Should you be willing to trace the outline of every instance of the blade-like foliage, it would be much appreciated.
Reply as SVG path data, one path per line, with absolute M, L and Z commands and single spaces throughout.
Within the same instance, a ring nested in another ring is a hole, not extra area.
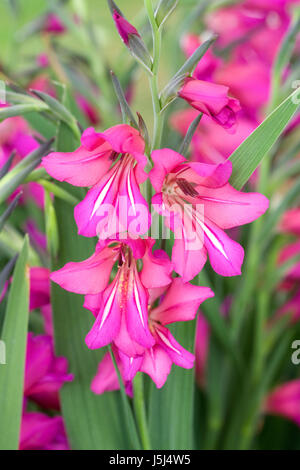
M 173 369 L 162 389 L 158 390 L 154 384 L 151 384 L 150 393 L 149 418 L 149 426 L 151 443 L 154 449 L 193 449 L 194 445 L 194 369 L 186 370 L 173 365 Z M 194 347 L 195 331 L 195 321 L 173 326 L 172 331 L 177 340 L 189 351 L 193 351 Z
M 232 162 L 233 166 L 233 172 L 231 178 L 231 183 L 236 189 L 241 189 L 248 180 L 275 143 L 299 107 L 299 89 L 297 89 L 271 113 L 255 131 L 241 144 L 229 158 Z
M 26 237 L 14 271 L 13 280 L 9 295 L 1 337 L 6 350 L 6 364 L 0 364 L 0 407 L 1 411 L 0 430 L 0 449 L 11 450 L 18 449 L 23 399 L 24 369 L 27 337 L 29 304 L 29 277 L 27 264 L 28 254 L 28 238 Z

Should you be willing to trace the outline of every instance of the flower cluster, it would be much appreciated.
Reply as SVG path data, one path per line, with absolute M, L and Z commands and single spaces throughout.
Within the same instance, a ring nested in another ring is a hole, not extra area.
M 260 194 L 237 192 L 228 182 L 232 169 L 230 161 L 219 165 L 188 162 L 185 157 L 168 148 L 153 151 L 151 157 L 153 167 L 148 175 L 145 170 L 147 163 L 144 140 L 137 129 L 125 124 L 119 124 L 99 134 L 92 127 L 84 131 L 81 140 L 81 146 L 74 152 L 65 153 L 55 152 L 44 157 L 42 164 L 49 174 L 60 181 L 66 181 L 73 185 L 89 187 L 86 197 L 75 208 L 74 214 L 79 234 L 90 237 L 98 234 L 99 240 L 95 252 L 89 259 L 78 263 L 71 262 L 51 275 L 51 279 L 65 289 L 85 296 L 84 306 L 95 315 L 95 323 L 86 338 L 86 345 L 91 349 L 100 348 L 112 344 L 126 383 L 130 383 L 139 370 L 150 375 L 159 388 L 163 385 L 173 363 L 185 368 L 193 368 L 193 355 L 178 344 L 166 327 L 170 323 L 195 319 L 199 305 L 213 294 L 209 288 L 195 286 L 189 283 L 202 269 L 208 256 L 215 271 L 222 276 L 240 275 L 244 252 L 239 244 L 228 237 L 224 230 L 251 222 L 264 213 L 268 206 L 268 200 Z M 156 192 L 152 200 L 154 209 L 164 217 L 168 228 L 174 232 L 175 238 L 171 260 L 163 249 L 153 249 L 156 241 L 147 235 L 152 220 L 148 204 L 142 194 L 141 186 L 148 178 Z M 93 390 L 104 390 L 106 386 L 95 379 Z M 106 355 L 103 364 L 113 366 Z M 172 277 L 173 270 L 181 277 Z

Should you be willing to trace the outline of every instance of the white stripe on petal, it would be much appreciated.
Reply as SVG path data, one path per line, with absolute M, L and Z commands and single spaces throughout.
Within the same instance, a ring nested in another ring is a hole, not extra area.
M 102 203 L 106 196 L 112 184 L 116 174 L 113 174 L 104 187 L 97 198 L 91 215 L 90 218 L 91 219 L 94 215 Z
M 157 327 L 156 332 L 165 345 L 176 353 L 180 355 L 182 355 L 181 352 L 174 347 L 169 340 L 166 335 L 163 334 Z
M 135 280 L 134 283 L 134 293 L 135 301 L 140 318 L 141 321 L 144 328 L 145 328 L 145 325 L 142 310 L 139 296 L 138 291 Z
M 101 329 L 109 314 L 110 313 L 113 302 L 118 284 L 116 283 L 105 305 L 102 317 L 100 327 L 99 325 L 99 330 Z
M 130 201 L 133 208 L 134 214 L 135 216 L 136 214 L 136 212 L 135 203 L 131 186 L 130 179 L 130 171 L 128 172 L 127 181 L 127 187 Z

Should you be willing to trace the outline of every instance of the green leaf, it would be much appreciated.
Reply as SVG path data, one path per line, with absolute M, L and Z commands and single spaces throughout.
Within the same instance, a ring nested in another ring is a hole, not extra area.
M 11 167 L 13 161 L 16 154 L 16 153 L 14 150 L 10 155 L 9 157 L 3 166 L 1 167 L 0 172 L 0 179 L 7 174 Z
M 193 54 L 187 60 L 183 65 L 171 79 L 162 91 L 160 95 L 161 105 L 163 111 L 177 96 L 179 90 L 183 84 L 186 76 L 192 74 L 193 70 L 211 46 L 216 40 L 217 36 L 214 35 L 209 39 L 199 46 Z
M 149 423 L 150 437 L 153 449 L 177 450 L 186 449 L 194 449 L 194 438 L 193 434 L 194 420 L 194 369 L 187 370 L 173 365 L 172 370 L 163 388 L 158 390 L 155 385 L 151 382 L 149 413 Z M 170 328 L 176 339 L 181 344 L 188 350 L 192 352 L 194 348 L 195 328 L 195 321 L 174 325 Z
M 206 41 L 199 46 L 195 51 L 186 61 L 183 65 L 174 76 L 173 79 L 174 79 L 185 74 L 191 74 L 196 66 L 208 50 L 216 40 L 218 36 L 214 35 L 213 35 Z
M 188 151 L 193 137 L 202 118 L 203 114 L 204 113 L 200 113 L 193 121 L 190 125 L 182 143 L 180 148 L 179 153 L 184 156 L 187 156 Z
M 88 349 L 85 343 L 85 337 L 92 325 L 94 320 L 93 315 L 82 307 L 83 303 L 83 297 L 63 290 L 57 284 L 52 284 L 52 299 L 56 353 L 66 357 L 69 362 L 69 369 L 74 375 L 74 381 L 65 385 L 61 392 L 62 411 L 66 426 L 68 436 L 72 449 L 92 450 L 107 449 L 122 449 L 130 447 L 122 418 L 122 408 L 119 392 L 111 392 L 99 396 L 91 393 L 90 386 L 102 356 L 102 351 L 93 351 Z M 55 197 L 54 206 L 56 213 L 60 247 L 57 258 L 52 260 L 52 270 L 60 268 L 66 263 L 72 261 L 80 261 L 90 256 L 95 249 L 95 240 L 78 236 L 72 208 L 68 203 Z M 79 144 L 66 124 L 61 122 L 58 130 L 57 149 L 61 151 L 73 151 Z M 60 187 L 65 188 L 81 201 L 86 193 L 80 188 L 73 188 L 65 184 L 60 184 Z
M 124 123 L 128 118 L 129 124 L 137 129 L 138 129 L 138 125 L 134 116 L 129 106 L 123 91 L 120 83 L 116 75 L 111 71 L 111 75 L 114 89 L 119 103 L 121 108 L 123 120 Z
M 22 115 L 33 112 L 38 112 L 48 110 L 48 106 L 44 103 L 41 100 L 40 104 L 36 99 L 36 103 L 22 104 L 5 107 L 0 109 L 0 121 L 10 117 L 13 117 Z
M 4 202 L 9 195 L 13 193 L 18 186 L 23 183 L 26 178 L 36 167 L 40 163 L 41 159 L 49 150 L 54 140 L 51 140 L 46 143 L 42 145 L 32 152 L 17 165 L 0 180 L 0 203 Z
M 13 450 L 18 449 L 23 400 L 24 372 L 27 336 L 29 309 L 29 277 L 27 264 L 28 252 L 28 238 L 26 237 L 14 271 L 13 280 L 12 285 L 10 289 L 1 338 L 5 345 L 6 349 L 6 365 L 0 365 L 0 407 L 1 411 L 0 430 L 0 450 Z
M 9 277 L 15 265 L 18 255 L 15 255 L 5 266 L 0 273 L 0 296 L 4 288 L 5 284 Z
M 6 222 L 16 207 L 20 198 L 22 193 L 19 193 L 13 200 L 9 205 L 2 215 L 0 217 L 0 232 L 1 232 Z
M 57 100 L 49 95 L 43 92 L 35 90 L 32 90 L 33 93 L 39 97 L 42 101 L 46 103 L 51 111 L 55 117 L 67 124 L 74 134 L 75 137 L 80 138 L 80 132 L 76 120 L 69 110 L 61 103 Z
M 260 164 L 265 156 L 271 149 L 294 115 L 299 107 L 299 89 L 297 89 L 271 113 L 255 131 L 241 144 L 229 158 L 233 165 L 233 170 L 230 182 L 237 189 L 241 189 L 249 179 L 255 170 Z
M 159 27 L 161 27 L 172 13 L 175 9 L 179 1 L 180 0 L 160 0 L 155 12 L 155 18 Z

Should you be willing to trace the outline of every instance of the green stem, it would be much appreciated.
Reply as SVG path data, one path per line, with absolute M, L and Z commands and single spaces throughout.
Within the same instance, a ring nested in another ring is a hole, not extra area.
M 117 374 L 120 387 L 121 397 L 123 406 L 124 414 L 125 421 L 131 442 L 134 450 L 141 450 L 141 447 L 136 425 L 132 411 L 132 409 L 129 403 L 122 378 L 117 364 L 115 358 L 114 354 L 110 345 L 109 344 L 108 348 L 115 370 Z
M 151 447 L 147 421 L 145 403 L 144 398 L 144 394 L 143 377 L 141 373 L 137 373 L 133 381 L 133 385 L 134 393 L 133 401 L 135 414 L 140 434 L 142 445 L 144 450 L 151 450 Z
M 152 75 L 153 76 L 149 77 L 153 105 L 154 121 L 154 125 L 152 145 L 152 150 L 160 147 L 162 135 L 163 127 L 163 116 L 161 112 L 161 103 L 159 98 L 158 83 L 158 71 L 159 63 L 161 52 L 161 31 L 156 21 L 152 4 L 152 0 L 145 0 L 145 6 L 150 24 L 151 24 L 153 40 L 153 54 Z

